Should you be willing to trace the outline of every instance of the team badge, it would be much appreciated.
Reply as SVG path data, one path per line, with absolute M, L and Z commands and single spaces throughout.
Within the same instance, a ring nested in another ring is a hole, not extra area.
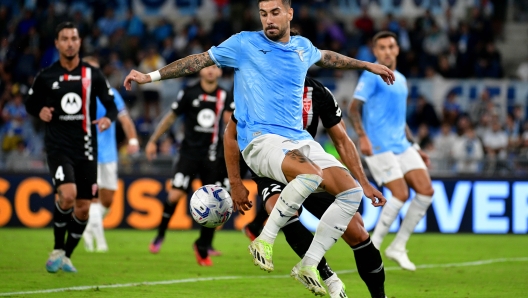
M 303 108 L 306 113 L 309 113 L 311 109 L 312 105 L 312 100 L 309 98 L 303 98 Z
M 303 58 L 304 50 L 300 49 L 301 50 L 295 50 L 295 52 L 297 52 L 301 61 L 304 62 L 304 56 Z
M 85 89 L 88 89 L 91 83 L 91 79 L 87 78 L 82 78 L 82 84 Z

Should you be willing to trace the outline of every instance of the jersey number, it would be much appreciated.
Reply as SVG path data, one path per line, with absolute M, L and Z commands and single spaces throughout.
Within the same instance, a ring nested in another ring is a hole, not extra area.
M 262 192 L 262 196 L 264 201 L 268 199 L 267 198 L 270 194 L 269 188 L 272 187 L 271 192 L 275 193 L 279 193 L 282 192 L 281 187 L 282 186 L 275 184 L 273 184 L 269 187 L 264 188 Z
M 176 173 L 178 174 L 175 174 L 173 182 L 174 187 L 180 187 L 187 188 L 188 186 L 190 177 L 189 176 L 185 176 L 181 173 Z
M 57 170 L 55 174 L 55 179 L 56 179 L 60 181 L 64 181 L 65 176 L 63 172 L 63 167 L 61 166 L 60 165 L 57 169 Z

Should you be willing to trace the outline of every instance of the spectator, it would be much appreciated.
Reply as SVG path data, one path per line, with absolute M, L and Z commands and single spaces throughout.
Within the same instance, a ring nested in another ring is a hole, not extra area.
M 17 140 L 14 150 L 10 151 L 6 159 L 6 170 L 17 172 L 30 172 L 34 170 L 31 163 L 29 151 L 26 148 L 26 143 L 22 140 Z
M 105 16 L 102 18 L 97 22 L 97 26 L 102 33 L 104 35 L 108 37 L 112 35 L 117 29 L 123 26 L 123 23 L 118 20 L 115 16 L 114 11 L 112 8 L 107 8 L 105 12 Z
M 312 43 L 315 42 L 316 36 L 317 26 L 316 28 L 317 21 L 310 15 L 310 11 L 308 6 L 304 5 L 300 8 L 298 20 L 294 20 L 293 24 L 299 29 L 300 34 L 309 39 Z
M 455 124 L 458 117 L 461 112 L 461 108 L 457 101 L 457 97 L 455 93 L 451 91 L 448 95 L 443 107 L 443 121 L 451 126 Z
M 134 14 L 132 9 L 127 10 L 127 15 L 125 20 L 123 23 L 123 27 L 126 31 L 126 35 L 129 36 L 140 37 L 144 35 L 145 27 L 143 23 L 140 18 L 136 15 Z
M 153 106 L 155 113 L 153 119 L 160 115 L 160 97 L 162 86 L 162 82 L 155 82 L 153 83 L 141 85 L 141 90 L 143 91 L 144 107 L 144 113 L 145 121 L 149 123 L 152 116 L 150 111 Z M 163 67 L 166 63 L 164 59 L 158 54 L 157 50 L 154 46 L 150 46 L 145 57 L 141 62 L 139 66 L 139 70 L 144 73 L 149 73 L 157 70 Z
M 416 128 L 422 124 L 425 124 L 430 127 L 434 128 L 438 128 L 440 124 L 435 110 L 433 106 L 427 101 L 423 95 L 420 95 L 418 98 L 414 115 L 412 118 L 413 126 Z
M 376 57 L 374 55 L 372 51 L 372 41 L 373 40 L 369 39 L 366 44 L 362 45 L 359 47 L 356 55 L 356 59 L 370 62 L 374 62 L 376 61 Z
M 217 17 L 213 24 L 211 29 L 210 36 L 211 40 L 214 45 L 218 45 L 233 34 L 231 24 L 225 17 L 221 9 L 217 10 Z M 168 61 L 173 61 L 171 60 L 165 60 Z
M 476 131 L 477 136 L 482 139 L 484 136 L 484 135 L 488 134 L 491 129 L 492 116 L 489 115 L 491 114 L 485 113 L 480 117 Z
M 491 126 L 491 130 L 484 134 L 482 138 L 485 151 L 488 156 L 493 158 L 504 159 L 507 157 L 508 136 L 504 130 L 502 129 L 499 121 L 493 121 Z
M 23 136 L 29 132 L 23 130 L 27 127 L 28 119 L 28 115 L 24 106 L 23 101 L 22 94 L 18 93 L 14 95 L 12 100 L 7 103 L 2 111 L 2 118 L 4 123 L 3 130 L 4 137 L 2 147 L 4 151 L 8 151 L 16 149 L 18 142 L 23 140 Z
M 365 6 L 364 8 L 363 6 L 362 13 L 354 22 L 354 27 L 358 29 L 361 33 L 362 37 L 365 41 L 369 39 L 373 36 L 374 32 L 374 22 L 372 18 L 368 15 L 368 10 Z
M 156 26 L 152 32 L 158 44 L 162 42 L 164 40 L 170 37 L 173 33 L 172 26 L 165 18 L 161 18 Z
M 474 174 L 480 171 L 480 164 L 483 158 L 484 154 L 481 142 L 476 135 L 473 127 L 469 126 L 465 132 L 461 137 L 457 138 L 453 145 L 453 157 L 456 162 L 456 171 L 460 174 Z
M 428 126 L 425 124 L 421 124 L 418 129 L 417 137 L 418 143 L 421 148 L 425 148 L 426 147 L 430 144 L 433 143 Z
M 516 123 L 513 114 L 508 114 L 506 119 L 505 128 L 505 132 L 508 138 L 508 147 L 510 151 L 513 151 L 517 149 L 520 144 L 520 135 L 521 133 L 520 128 Z
M 480 78 L 483 77 L 500 78 L 502 77 L 501 54 L 497 51 L 493 41 L 486 44 L 485 49 L 479 56 L 475 65 L 475 76 Z
M 445 32 L 441 31 L 439 27 L 434 22 L 431 29 L 427 34 L 423 42 L 423 46 L 424 52 L 432 56 L 437 56 L 441 54 L 447 50 L 449 46 L 449 41 Z
M 475 122 L 480 120 L 483 114 L 495 115 L 499 114 L 500 109 L 499 105 L 494 103 L 493 99 L 492 99 L 488 90 L 484 89 L 481 94 L 480 100 L 475 101 L 470 107 L 470 111 L 471 119 Z
M 437 152 L 437 156 L 442 159 L 448 160 L 452 157 L 455 143 L 457 139 L 457 135 L 452 131 L 452 127 L 449 123 L 445 122 L 441 126 L 440 133 L 434 140 L 434 146 Z
M 444 78 L 454 78 L 458 75 L 457 74 L 456 70 L 450 66 L 449 62 L 448 57 L 442 55 L 438 57 L 438 63 L 437 70 L 440 75 Z

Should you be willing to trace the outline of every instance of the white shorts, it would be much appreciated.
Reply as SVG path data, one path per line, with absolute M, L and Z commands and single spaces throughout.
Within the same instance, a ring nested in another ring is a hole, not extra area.
M 117 162 L 111 162 L 107 163 L 98 163 L 98 177 L 97 181 L 99 189 L 117 190 L 118 184 Z
M 267 177 L 285 184 L 289 184 L 282 171 L 282 164 L 287 152 L 296 149 L 300 151 L 322 169 L 333 167 L 345 168 L 335 157 L 330 154 L 326 153 L 320 144 L 313 140 L 294 141 L 278 135 L 271 134 L 267 134 L 254 139 L 242 152 L 242 156 L 249 167 L 260 177 Z
M 426 165 L 415 148 L 410 147 L 402 153 L 397 155 L 390 151 L 366 157 L 364 158 L 374 179 L 379 186 L 403 177 L 407 173 L 412 170 L 421 169 L 427 169 Z

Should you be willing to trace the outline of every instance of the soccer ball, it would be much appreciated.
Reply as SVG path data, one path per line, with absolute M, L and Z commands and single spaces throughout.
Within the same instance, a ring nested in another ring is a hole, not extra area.
M 228 192 L 221 187 L 214 185 L 205 185 L 194 192 L 190 201 L 190 209 L 192 216 L 196 222 L 205 227 L 210 228 L 215 228 L 225 223 L 230 217 L 233 211 L 233 202 Z

